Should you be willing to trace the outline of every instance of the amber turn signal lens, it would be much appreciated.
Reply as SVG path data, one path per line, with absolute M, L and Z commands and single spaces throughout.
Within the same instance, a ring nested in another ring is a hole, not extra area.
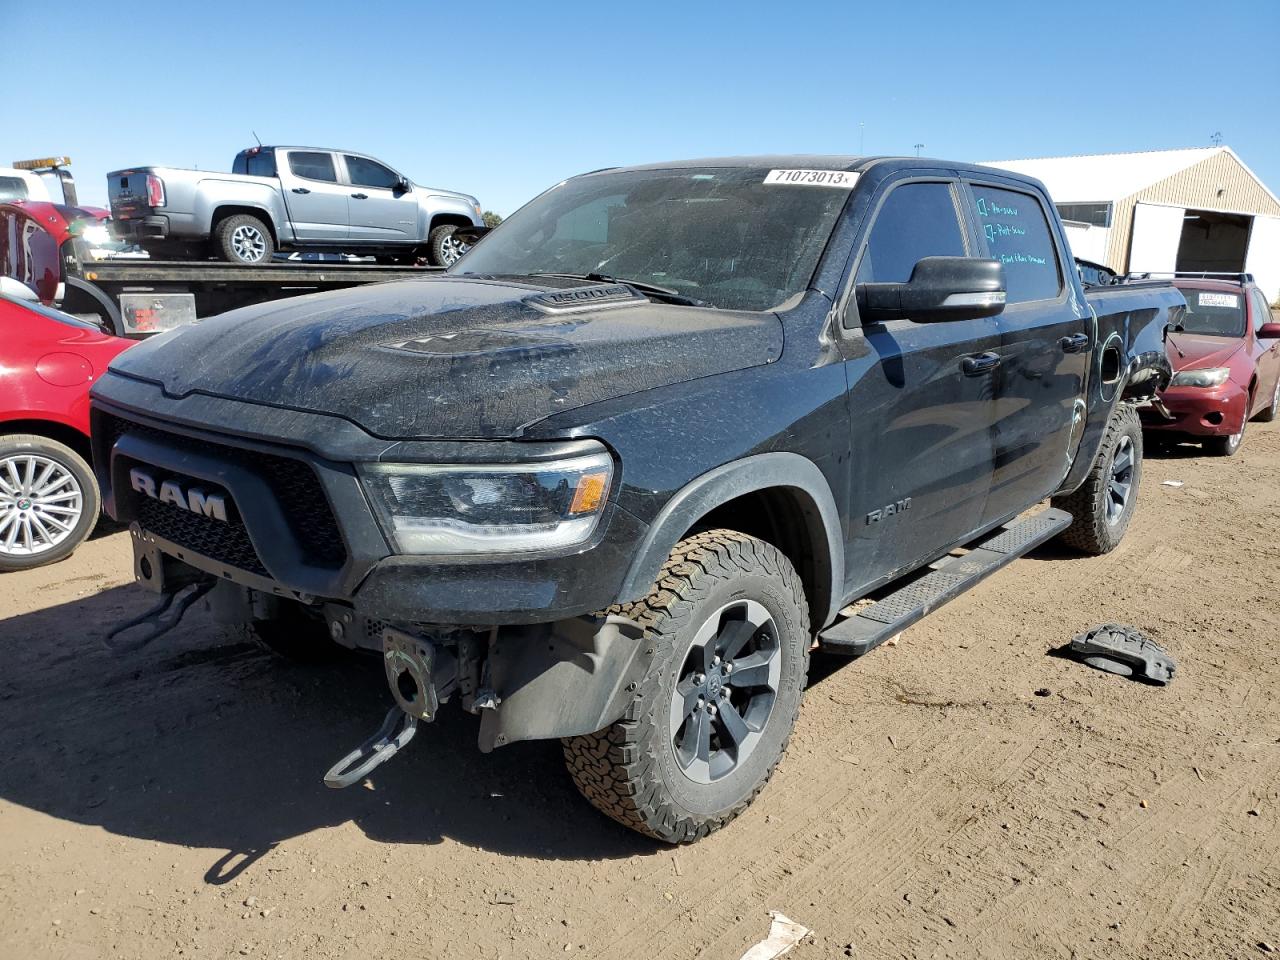
M 575 515 L 589 513 L 599 508 L 606 494 L 609 477 L 608 472 L 597 472 L 583 475 L 579 482 L 569 509 L 569 515 Z

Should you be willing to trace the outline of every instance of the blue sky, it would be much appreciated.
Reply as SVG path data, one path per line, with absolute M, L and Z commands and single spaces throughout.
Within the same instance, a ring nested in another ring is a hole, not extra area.
M 1280 193 L 1280 14 L 1279 0 L 1132 0 L 963 4 L 909 0 L 893 2 L 651 3 L 513 2 L 393 3 L 93 3 L 65 0 L 46 10 L 32 0 L 0 0 L 0 20 L 25 43 L 5 43 L 6 91 L 0 98 L 0 166 L 22 157 L 70 154 L 83 202 L 104 203 L 106 171 L 146 163 L 226 170 L 255 129 L 263 141 L 345 147 L 375 154 L 423 184 L 465 190 L 504 215 L 567 175 L 609 165 L 743 153 L 859 153 L 911 153 L 920 142 L 926 155 L 971 160 L 1204 146 L 1216 130 L 1276 193 Z

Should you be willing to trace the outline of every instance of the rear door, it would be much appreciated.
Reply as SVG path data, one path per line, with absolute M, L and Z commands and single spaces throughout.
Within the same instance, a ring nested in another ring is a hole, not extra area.
M 993 380 L 987 364 L 999 346 L 999 331 L 993 318 L 922 324 L 909 319 L 863 324 L 857 315 L 856 299 L 850 295 L 845 319 L 852 448 L 849 536 L 846 560 L 851 589 L 932 559 L 979 528 L 992 480 Z M 954 177 L 911 174 L 880 186 L 869 224 L 855 256 L 854 283 L 908 281 L 916 263 L 926 256 L 977 256 L 976 241 L 962 219 L 960 186 Z
M 399 174 L 377 161 L 359 155 L 343 154 L 349 188 L 350 240 L 406 243 L 418 240 L 418 204 L 413 192 L 397 190 L 397 184 L 402 180 Z
M 1004 263 L 1008 303 L 998 318 L 1000 365 L 993 377 L 995 459 L 992 488 L 983 521 L 990 524 L 1022 511 L 1054 491 L 1065 477 L 1085 417 L 1084 390 L 1092 344 L 1092 322 L 1087 305 L 1076 296 L 1077 287 L 1064 272 L 1067 248 L 1055 228 L 1051 211 L 1039 195 L 1016 183 L 995 178 L 991 181 L 967 180 L 968 207 L 987 256 Z
M 316 242 L 345 240 L 349 237 L 348 187 L 341 182 L 334 154 L 327 151 L 293 150 L 277 150 L 278 171 L 295 236 L 298 240 Z

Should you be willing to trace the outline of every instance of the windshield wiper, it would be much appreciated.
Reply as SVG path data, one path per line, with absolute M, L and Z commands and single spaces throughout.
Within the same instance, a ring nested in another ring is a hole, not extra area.
M 708 302 L 687 296 L 673 289 L 645 282 L 593 272 L 577 274 L 573 273 L 541 272 L 532 274 L 531 276 L 586 280 L 595 282 L 618 283 L 632 287 L 644 294 L 678 305 L 697 306 L 708 306 Z

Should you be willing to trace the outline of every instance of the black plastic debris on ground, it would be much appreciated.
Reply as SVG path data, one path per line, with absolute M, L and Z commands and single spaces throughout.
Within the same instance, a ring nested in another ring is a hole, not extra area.
M 1174 660 L 1162 647 L 1134 627 L 1107 622 L 1078 635 L 1066 646 L 1056 651 L 1059 655 L 1078 660 L 1097 669 L 1159 685 L 1166 685 L 1171 681 L 1176 668 Z

